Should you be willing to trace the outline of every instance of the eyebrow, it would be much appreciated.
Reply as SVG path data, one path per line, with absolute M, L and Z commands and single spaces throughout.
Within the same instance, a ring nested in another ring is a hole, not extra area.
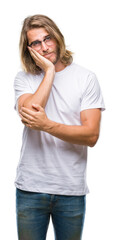
M 45 38 L 50 37 L 49 33 L 48 35 L 44 36 L 44 39 L 42 41 L 37 39 L 31 42 L 29 45 L 32 45 L 33 43 L 39 41 L 37 42 L 42 42 Z

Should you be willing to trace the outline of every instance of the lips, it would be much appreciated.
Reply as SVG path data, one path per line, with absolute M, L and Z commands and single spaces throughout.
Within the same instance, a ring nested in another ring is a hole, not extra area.
M 52 54 L 53 53 L 50 53 L 42 55 L 47 58 L 51 56 Z

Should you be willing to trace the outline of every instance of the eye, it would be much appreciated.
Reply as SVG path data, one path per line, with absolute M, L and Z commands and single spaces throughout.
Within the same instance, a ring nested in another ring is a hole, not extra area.
M 48 35 L 45 39 L 46 42 L 51 40 L 51 37 L 49 36 Z
M 33 42 L 32 45 L 34 47 L 41 45 L 41 42 L 37 40 Z

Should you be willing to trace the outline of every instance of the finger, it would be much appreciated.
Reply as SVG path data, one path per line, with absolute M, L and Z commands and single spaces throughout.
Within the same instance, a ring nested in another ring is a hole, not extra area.
M 35 63 L 38 67 L 42 68 L 42 63 L 43 59 L 42 59 L 40 54 L 36 53 L 34 53 L 33 50 L 30 54 Z
M 31 56 L 35 62 L 37 66 L 38 66 L 42 69 L 45 70 L 45 69 L 48 63 L 48 66 L 50 64 L 51 66 L 51 62 L 43 56 L 38 53 L 38 52 L 31 48 L 30 47 L 30 52 Z
M 33 56 L 37 57 L 39 60 L 40 57 L 43 58 L 37 51 L 29 47 L 28 47 L 30 52 L 32 55 Z
M 24 112 L 20 111 L 19 116 L 20 116 L 22 120 L 23 118 L 26 122 L 27 119 L 27 123 L 28 121 L 33 122 L 34 118 L 28 114 Z
M 21 117 L 21 119 L 22 123 L 27 124 L 29 124 L 29 120 L 27 118 L 23 117 Z
M 36 51 L 35 53 L 32 48 L 30 49 L 29 50 L 30 54 L 33 59 L 35 62 L 39 61 L 39 59 L 40 59 L 38 55 L 36 55 Z
M 21 119 L 27 122 L 28 123 L 32 123 L 33 121 L 34 123 L 33 118 L 26 114 L 22 114 L 24 115 L 21 115 Z
M 29 124 L 23 121 L 22 122 L 26 127 L 31 128 L 32 128 L 32 125 Z
M 31 50 L 30 54 L 34 61 L 38 61 L 39 59 L 37 55 L 33 52 Z
M 21 121 L 25 126 L 27 124 L 28 126 L 28 123 L 22 120 Z
M 31 54 L 34 59 L 35 60 L 39 60 L 37 61 L 41 60 L 41 62 L 45 60 L 45 61 L 49 62 L 49 60 L 45 58 L 45 57 L 40 54 L 35 50 L 31 48 L 30 47 L 30 52 Z
M 28 114 L 28 115 L 33 117 L 35 112 L 27 108 L 23 107 L 21 107 L 20 113 L 23 114 L 24 113 Z
M 32 107 L 36 109 L 38 111 L 40 111 L 45 110 L 38 104 L 32 104 Z

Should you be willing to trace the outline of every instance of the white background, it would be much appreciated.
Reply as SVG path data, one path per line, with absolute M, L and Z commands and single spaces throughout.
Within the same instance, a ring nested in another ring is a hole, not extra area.
M 83 236 L 83 240 L 119 240 L 119 234 L 118 228 L 119 220 L 119 163 L 118 148 L 119 142 L 118 138 L 119 132 L 119 115 L 118 111 L 119 97 L 118 85 L 119 77 L 119 22 L 119 16 L 118 1 L 114 0 L 75 0 L 71 1 L 67 0 L 41 0 L 35 0 L 31 1 L 23 0 L 18 1 L 13 0 L 2 2 L 0 9 L 0 79 L 1 86 L 0 95 L 0 115 L 1 156 L 0 179 L 0 234 L 3 240 L 11 239 L 17 240 L 15 208 L 15 192 L 14 181 L 16 174 L 16 168 L 18 163 L 21 144 L 22 130 L 22 125 L 19 118 L 14 110 L 14 97 L 13 84 L 14 78 L 20 67 L 19 52 L 18 48 L 20 31 L 22 26 L 22 22 L 27 15 L 40 14 L 47 15 L 53 19 L 59 27 L 64 35 L 68 48 L 74 52 L 74 61 L 79 64 L 95 72 L 100 83 L 106 106 L 106 110 L 102 115 L 101 131 L 100 138 L 97 144 L 94 148 L 89 149 L 88 160 L 88 168 L 87 177 L 90 193 L 87 197 L 87 210 Z M 50 224 L 47 237 L 48 240 L 54 239 L 52 225 Z

